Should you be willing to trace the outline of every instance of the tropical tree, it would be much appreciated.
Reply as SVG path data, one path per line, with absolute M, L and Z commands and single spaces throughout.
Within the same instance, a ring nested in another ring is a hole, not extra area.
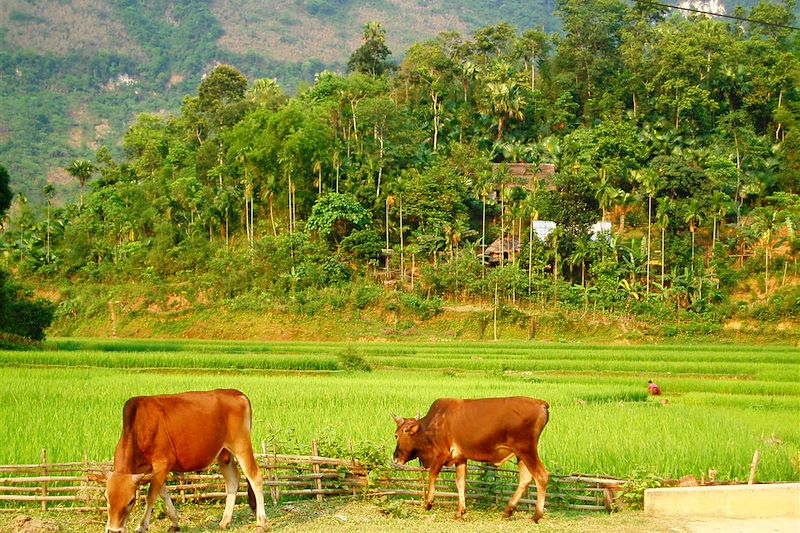
M 646 244 L 646 293 L 649 294 L 650 280 L 651 235 L 652 221 L 652 206 L 653 200 L 659 189 L 658 174 L 652 169 L 648 168 L 643 170 L 632 170 L 631 174 L 635 181 L 639 183 L 642 190 L 647 197 L 648 201 L 648 207 L 647 211 L 648 215 L 647 237 Z
M 395 66 L 388 59 L 391 53 L 386 44 L 386 32 L 379 21 L 371 21 L 364 25 L 362 34 L 363 40 L 362 44 L 351 56 L 347 64 L 347 68 L 348 72 L 358 72 L 376 77 L 380 76 L 393 70 Z
M 694 272 L 695 254 L 695 235 L 697 230 L 703 219 L 701 206 L 696 197 L 684 206 L 684 221 L 688 226 L 691 236 L 691 271 Z
M 93 164 L 89 160 L 81 159 L 73 161 L 65 170 L 72 176 L 78 180 L 80 187 L 80 206 L 83 206 L 85 184 L 92 175 L 95 169 Z
M 510 120 L 521 120 L 525 118 L 524 110 L 527 102 L 523 94 L 512 65 L 506 61 L 498 60 L 492 64 L 492 68 L 485 73 L 481 105 L 483 112 L 495 118 L 497 125 L 497 133 L 494 142 L 498 143 L 502 141 L 506 126 Z
M 764 250 L 764 274 L 765 298 L 768 299 L 770 294 L 769 277 L 770 261 L 775 243 L 775 236 L 781 226 L 786 222 L 782 210 L 769 207 L 759 207 L 752 212 L 753 220 L 752 230 L 757 237 L 762 242 Z
M 670 218 L 670 214 L 674 209 L 674 201 L 668 198 L 662 198 L 658 203 L 655 219 L 656 219 L 656 225 L 661 231 L 661 252 L 660 256 L 661 268 L 661 283 L 662 291 L 664 290 L 665 282 L 666 256 L 666 233 L 669 226 Z
M 45 187 L 43 192 L 47 202 L 46 225 L 46 262 L 49 264 L 51 260 L 51 214 L 52 200 L 55 195 L 55 187 L 51 184 L 47 184 Z

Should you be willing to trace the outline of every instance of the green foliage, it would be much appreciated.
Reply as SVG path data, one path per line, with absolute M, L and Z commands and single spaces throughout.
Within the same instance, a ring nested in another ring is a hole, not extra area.
M 34 300 L 20 287 L 13 283 L 9 274 L 0 268 L 0 332 L 38 341 L 45 339 L 45 331 L 50 325 L 54 317 L 55 307 L 51 302 L 40 299 Z
M 138 92 L 163 94 L 164 103 L 186 95 L 177 113 L 141 114 L 125 132 L 121 155 L 104 146 L 93 156 L 83 148 L 48 154 L 46 134 L 65 135 L 76 111 L 70 92 L 28 96 L 24 113 L 7 116 L 10 129 L 37 132 L 35 147 L 78 180 L 65 192 L 44 187 L 44 177 L 30 202 L 23 194 L 0 239 L 3 263 L 22 275 L 79 281 L 189 283 L 212 291 L 242 309 L 274 301 L 311 316 L 323 310 L 347 308 L 354 290 L 344 287 L 355 279 L 370 279 L 379 265 L 397 293 L 388 306 L 426 320 L 436 314 L 436 299 L 472 298 L 507 311 L 501 320 L 515 323 L 514 308 L 549 305 L 564 309 L 639 314 L 660 322 L 692 322 L 666 334 L 716 334 L 719 324 L 739 312 L 762 318 L 795 315 L 794 299 L 781 288 L 799 274 L 791 259 L 799 249 L 796 187 L 799 65 L 792 43 L 780 32 L 734 28 L 725 20 L 663 16 L 661 11 L 609 0 L 590 5 L 572 0 L 558 2 L 564 33 L 549 37 L 543 31 L 520 31 L 505 22 L 480 28 L 470 37 L 451 32 L 412 46 L 396 74 L 389 69 L 385 31 L 378 22 L 365 26 L 359 65 L 349 76 L 320 71 L 313 84 L 288 99 L 276 81 L 261 79 L 247 87 L 255 61 L 217 53 L 218 21 L 203 1 L 179 6 L 114 2 L 115 14 L 122 20 L 148 62 L 132 74 L 125 69 L 137 66 L 106 56 L 75 76 L 92 87 L 123 73 L 137 76 L 142 86 L 109 90 L 87 112 L 124 107 Z M 11 54 L 20 64 L 0 56 L 1 80 L 42 76 L 49 66 L 64 75 L 60 59 Z M 477 254 L 501 237 L 503 257 L 489 267 Z M 301 8 L 344 16 L 347 5 L 302 4 Z M 555 231 L 533 238 L 535 224 L 543 219 L 557 224 Z M 790 20 L 786 7 L 761 8 L 770 18 Z M 601 239 L 589 230 L 600 218 L 613 226 Z M 759 288 L 742 305 L 731 296 L 746 286 Z M 173 53 L 194 34 L 190 55 Z M 55 202 L 81 187 L 81 201 Z M 195 72 L 184 83 L 165 78 Z M 115 114 L 112 128 L 125 122 Z
M 13 196 L 9 184 L 9 174 L 5 167 L 0 164 L 0 220 L 4 217 L 6 212 L 10 206 Z
M 347 68 L 348 72 L 357 72 L 374 76 L 380 76 L 392 70 L 394 66 L 387 58 L 392 54 L 386 45 L 386 32 L 382 27 L 380 23 L 375 21 L 367 23 L 364 27 L 363 36 L 363 43 L 358 49 L 354 51 L 347 63 Z
M 338 355 L 339 363 L 340 367 L 344 370 L 362 372 L 371 372 L 372 368 L 363 356 L 355 350 L 352 346 L 349 346 Z
M 361 206 L 353 194 L 340 194 L 332 192 L 318 198 L 308 219 L 307 229 L 317 231 L 323 236 L 332 238 L 335 242 L 339 242 L 354 230 L 363 230 L 370 222 L 369 212 Z
M 636 510 L 641 510 L 644 506 L 644 493 L 647 489 L 660 487 L 663 481 L 660 477 L 643 469 L 635 469 L 628 477 L 629 481 L 623 484 L 620 494 L 620 498 L 627 509 Z

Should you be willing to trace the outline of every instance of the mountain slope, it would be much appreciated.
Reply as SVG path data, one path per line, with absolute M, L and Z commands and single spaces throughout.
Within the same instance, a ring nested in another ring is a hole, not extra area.
M 138 112 L 176 111 L 184 95 L 194 93 L 203 74 L 220 61 L 234 65 L 251 79 L 275 78 L 290 94 L 301 81 L 312 81 L 315 74 L 325 68 L 342 72 L 349 56 L 360 44 L 363 24 L 377 19 L 386 28 L 388 44 L 397 61 L 411 44 L 431 38 L 443 31 L 456 31 L 466 35 L 481 27 L 506 21 L 520 30 L 538 26 L 549 32 L 557 30 L 556 0 L 380 0 L 376 2 L 357 0 L 6 0 L 0 3 L 0 163 L 10 171 L 12 189 L 25 194 L 32 202 L 41 202 L 45 184 L 56 184 L 60 200 L 75 197 L 78 184 L 62 169 L 77 157 L 92 159 L 98 147 L 107 146 L 116 152 L 126 127 Z

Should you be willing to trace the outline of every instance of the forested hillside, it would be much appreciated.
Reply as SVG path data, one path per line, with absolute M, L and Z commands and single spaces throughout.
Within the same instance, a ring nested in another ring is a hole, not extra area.
M 451 30 L 467 36 L 480 27 L 505 22 L 521 31 L 536 28 L 549 34 L 560 29 L 555 0 L 506 1 L 442 0 L 390 0 L 376 4 L 355 0 L 232 1 L 228 0 L 147 1 L 135 0 L 8 0 L 0 3 L 0 161 L 11 171 L 14 189 L 39 206 L 44 204 L 44 185 L 57 185 L 56 203 L 77 198 L 78 185 L 63 169 L 74 159 L 91 157 L 100 146 L 107 146 L 118 156 L 121 137 L 138 112 L 178 112 L 183 96 L 196 91 L 202 76 L 219 63 L 232 64 L 251 80 L 274 77 L 288 94 L 294 94 L 299 83 L 313 83 L 314 75 L 324 69 L 344 73 L 348 57 L 358 45 L 364 23 L 379 21 L 386 31 L 388 48 L 397 62 L 411 45 Z M 749 9 L 757 0 L 714 1 L 684 0 L 678 4 L 719 12 L 734 13 L 737 5 Z
M 100 146 L 109 146 L 116 155 L 122 135 L 138 112 L 178 112 L 183 96 L 196 91 L 202 76 L 219 63 L 232 64 L 251 79 L 276 78 L 287 93 L 293 93 L 300 82 L 312 82 L 316 73 L 324 69 L 343 72 L 348 58 L 358 45 L 363 25 L 375 19 L 387 30 L 387 44 L 398 59 L 412 43 L 452 29 L 466 34 L 484 25 L 510 20 L 518 28 L 542 27 L 547 31 L 554 30 L 553 0 L 493 2 L 438 0 L 392 0 L 375 5 L 362 1 L 294 0 L 289 2 L 216 0 L 158 1 L 124 0 L 8 0 L 0 3 L 0 161 L 12 172 L 14 189 L 40 205 L 44 202 L 43 189 L 46 183 L 59 186 L 58 200 L 77 197 L 78 186 L 62 169 L 74 158 L 92 156 Z
M 179 287 L 184 301 L 200 305 L 222 301 L 251 310 L 275 309 L 312 315 L 323 310 L 376 308 L 424 317 L 436 314 L 445 300 L 481 301 L 503 311 L 506 320 L 526 320 L 526 309 L 560 309 L 651 317 L 665 335 L 686 319 L 718 328 L 729 318 L 794 322 L 800 314 L 797 225 L 800 221 L 800 43 L 791 4 L 761 4 L 740 15 L 772 24 L 681 16 L 641 1 L 631 6 L 616 0 L 592 2 L 558 1 L 561 35 L 490 24 L 469 35 L 453 31 L 411 45 L 396 69 L 389 55 L 387 30 L 377 23 L 363 26 L 360 43 L 346 60 L 348 75 L 324 71 L 292 97 L 272 79 L 249 80 L 239 68 L 225 64 L 214 67 L 175 113 L 142 114 L 125 133 L 121 157 L 103 147 L 87 160 L 74 161 L 69 170 L 82 185 L 78 201 L 62 208 L 25 205 L 5 224 L 2 260 L 21 277 Z M 80 302 L 74 289 L 64 287 L 59 312 L 64 316 L 98 312 L 98 303 Z M 611 230 L 599 235 L 590 228 L 599 221 Z M 538 232 L 545 220 L 552 231 Z

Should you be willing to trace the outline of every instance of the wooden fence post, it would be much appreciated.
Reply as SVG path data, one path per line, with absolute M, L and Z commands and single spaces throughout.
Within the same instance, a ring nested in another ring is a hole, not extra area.
M 749 477 L 748 484 L 754 484 L 756 477 L 756 472 L 760 458 L 760 454 L 759 450 L 755 450 L 755 451 L 751 465 L 750 473 Z
M 273 473 L 274 481 L 276 482 L 275 485 L 276 502 L 280 501 L 280 487 L 278 483 L 278 474 L 276 469 Z M 273 461 L 276 466 L 277 464 L 277 448 L 276 444 L 273 444 Z
M 278 505 L 277 489 L 272 482 L 273 482 L 273 472 L 272 463 L 266 449 L 266 442 L 262 441 L 261 445 L 262 449 L 262 453 L 264 457 L 265 462 L 266 478 L 268 482 L 269 489 L 271 498 L 274 506 Z
M 312 446 L 311 450 L 312 456 L 312 470 L 315 475 L 317 475 L 315 484 L 317 489 L 317 499 L 318 503 L 323 501 L 322 485 L 322 480 L 320 476 L 318 476 L 320 473 L 320 468 L 319 463 L 317 459 L 318 455 L 318 444 L 315 438 L 312 442 Z
M 41 494 L 42 498 L 41 505 L 42 512 L 47 510 L 47 503 L 46 499 L 47 495 L 47 483 L 45 480 L 47 476 L 47 456 L 46 449 L 43 448 L 41 451 L 41 461 L 42 467 L 41 474 L 43 479 L 42 483 Z
M 348 447 L 350 455 L 351 465 L 354 469 L 356 462 L 353 449 L 352 440 L 348 439 Z M 355 496 L 357 495 L 357 490 L 355 484 L 353 484 L 352 489 L 352 495 Z M 369 477 L 367 474 L 365 477 L 366 483 L 366 487 L 369 488 Z

